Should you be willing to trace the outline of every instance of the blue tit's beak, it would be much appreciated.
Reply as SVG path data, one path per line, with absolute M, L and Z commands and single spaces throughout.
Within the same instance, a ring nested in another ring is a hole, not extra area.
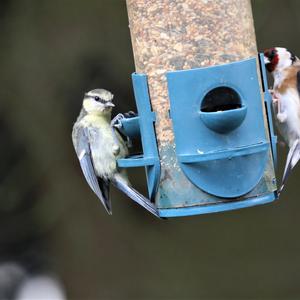
M 115 107 L 115 105 L 111 102 L 109 101 L 105 103 L 105 106 L 110 107 Z

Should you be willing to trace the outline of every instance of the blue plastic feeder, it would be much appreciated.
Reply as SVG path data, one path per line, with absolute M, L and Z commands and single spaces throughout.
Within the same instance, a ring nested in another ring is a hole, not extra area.
M 175 168 L 180 168 L 180 175 L 174 185 L 180 185 L 181 175 L 190 182 L 190 190 L 187 198 L 175 192 L 172 197 L 168 196 L 164 192 L 163 180 L 160 167 L 162 154 L 158 151 L 155 133 L 155 114 L 151 109 L 146 74 L 132 74 L 135 97 L 139 117 L 122 120 L 123 132 L 130 137 L 135 136 L 140 136 L 142 144 L 143 152 L 140 156 L 132 156 L 118 161 L 119 167 L 145 167 L 147 178 L 149 198 L 155 203 L 162 217 L 174 217 L 216 212 L 248 207 L 273 201 L 277 198 L 277 190 L 274 169 L 276 162 L 276 136 L 274 135 L 271 112 L 271 97 L 267 89 L 266 74 L 262 54 L 259 58 L 259 65 L 256 57 L 237 62 L 209 67 L 187 70 L 167 72 L 168 91 L 170 102 L 170 117 L 172 121 L 175 139 L 175 149 L 176 157 Z M 261 74 L 264 96 L 264 102 L 261 94 L 260 79 L 257 73 Z

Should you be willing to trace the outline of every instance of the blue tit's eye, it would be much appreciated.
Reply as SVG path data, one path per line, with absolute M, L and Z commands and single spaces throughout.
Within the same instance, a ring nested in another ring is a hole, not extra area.
M 96 96 L 93 98 L 97 101 L 99 101 L 100 98 L 97 96 Z

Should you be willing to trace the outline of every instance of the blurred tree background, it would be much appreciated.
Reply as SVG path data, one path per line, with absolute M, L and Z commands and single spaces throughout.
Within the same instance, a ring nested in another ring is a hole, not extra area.
M 279 201 L 269 205 L 224 213 L 159 221 L 117 191 L 113 189 L 113 216 L 109 217 L 84 180 L 71 141 L 71 128 L 80 110 L 83 93 L 97 87 L 107 88 L 115 94 L 116 111 L 127 111 L 135 108 L 130 76 L 134 68 L 125 0 L 93 0 L 87 1 L 71 0 L 0 0 L 0 83 L 0 134 L 1 138 L 0 199 L 0 263 L 11 261 L 18 262 L 32 274 L 44 271 L 56 274 L 65 287 L 68 299 L 295 299 L 300 293 L 299 281 L 300 273 L 300 242 L 297 238 L 300 226 L 297 180 L 300 174 L 300 168 L 296 169 Z M 252 3 L 259 51 L 272 46 L 285 46 L 300 56 L 300 44 L 297 38 L 300 30 L 299 12 L 300 2 L 296 0 L 254 0 Z M 131 174 L 138 189 L 145 190 L 140 170 Z M 279 164 L 281 171 L 284 161 L 282 157 Z M 286 150 L 279 149 L 283 158 Z

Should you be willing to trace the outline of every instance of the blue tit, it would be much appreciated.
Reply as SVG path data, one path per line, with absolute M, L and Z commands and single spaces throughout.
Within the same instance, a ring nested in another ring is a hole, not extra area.
M 155 206 L 145 197 L 133 188 L 129 182 L 125 169 L 120 170 L 117 165 L 117 160 L 128 156 L 128 148 L 120 135 L 111 124 L 111 111 L 114 106 L 113 101 L 113 94 L 104 89 L 94 89 L 84 95 L 82 108 L 77 120 L 73 127 L 72 136 L 73 144 L 86 180 L 90 187 L 98 197 L 104 206 L 107 212 L 111 215 L 111 202 L 109 196 L 109 188 L 111 183 L 133 200 L 158 217 L 158 212 Z

